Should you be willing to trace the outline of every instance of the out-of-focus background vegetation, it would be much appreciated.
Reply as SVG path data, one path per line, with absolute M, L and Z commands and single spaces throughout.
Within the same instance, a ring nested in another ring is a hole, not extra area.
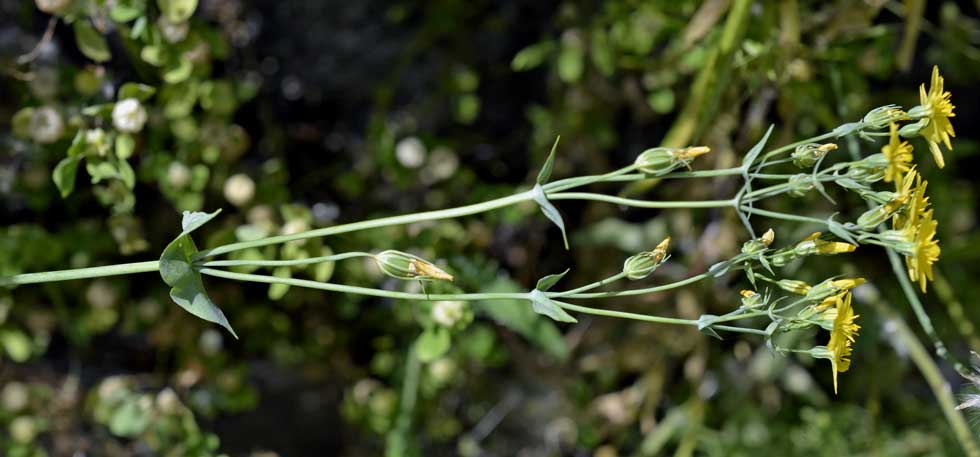
M 861 118 L 868 109 L 890 103 L 913 107 L 934 63 L 940 66 L 956 107 L 954 148 L 943 171 L 933 166 L 920 139 L 913 141 L 940 225 L 940 278 L 924 299 L 942 336 L 960 356 L 978 347 L 980 247 L 976 226 L 980 28 L 976 2 L 928 1 L 486 1 L 282 1 L 0 0 L 0 275 L 154 259 L 179 230 L 179 210 L 225 210 L 197 239 L 203 246 L 407 212 L 458 206 L 508 194 L 532 180 L 556 136 L 562 135 L 555 177 L 600 173 L 625 165 L 648 146 L 706 144 L 714 151 L 698 161 L 698 168 L 733 166 L 771 123 L 777 126 L 769 145 L 789 143 Z M 835 397 L 828 364 L 805 357 L 776 357 L 753 335 L 711 339 L 692 329 L 583 316 L 577 324 L 555 324 L 517 302 L 473 303 L 421 367 L 414 411 L 403 415 L 407 350 L 427 324 L 431 305 L 209 279 L 206 284 L 241 340 L 171 304 L 164 283 L 154 274 L 0 289 L 0 455 L 206 455 L 295 456 L 342 455 L 585 456 L 680 455 L 944 456 L 962 453 L 905 345 L 895 337 L 899 322 L 859 302 L 879 295 L 919 333 L 879 250 L 867 246 L 850 255 L 808 261 L 804 281 L 842 274 L 869 278 L 857 297 L 862 333 Z M 573 247 L 564 251 L 557 230 L 529 204 L 462 219 L 377 230 L 247 253 L 255 256 L 290 258 L 354 250 L 408 249 L 445 263 L 466 291 L 522 291 L 546 274 L 572 268 L 567 284 L 590 282 L 619 271 L 624 258 L 673 236 L 673 257 L 650 281 L 681 280 L 735 253 L 748 236 L 731 210 L 628 210 L 604 203 L 560 202 Z M 735 276 L 670 293 L 603 302 L 601 306 L 685 317 L 728 311 L 746 282 Z M 738 180 L 720 178 L 666 182 L 629 190 L 639 196 L 668 200 L 728 198 Z M 291 273 L 300 277 L 393 289 L 417 288 L 415 284 L 386 279 L 371 265 L 356 261 Z M 109 112 L 127 81 L 156 88 L 142 103 L 149 116 L 139 132 L 121 132 Z M 55 166 L 73 153 L 83 158 L 73 190 L 51 180 Z M 813 227 L 777 224 L 777 239 L 787 242 L 809 235 Z M 786 202 L 791 213 L 822 205 L 815 198 Z M 955 392 L 968 391 L 952 370 L 940 363 Z

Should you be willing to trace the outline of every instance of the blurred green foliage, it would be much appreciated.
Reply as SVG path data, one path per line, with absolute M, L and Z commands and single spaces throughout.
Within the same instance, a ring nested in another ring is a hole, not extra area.
M 774 145 L 821 133 L 887 102 L 911 106 L 933 63 L 941 66 L 957 108 L 955 149 L 942 173 L 922 159 L 941 232 L 943 286 L 925 298 L 942 335 L 959 342 L 956 352 L 980 348 L 975 330 L 979 292 L 971 286 L 980 252 L 976 229 L 976 100 L 980 61 L 980 27 L 975 4 L 950 2 L 848 2 L 715 0 L 512 3 L 448 0 L 430 2 L 262 2 L 170 0 L 0 0 L 0 69 L 0 276 L 154 258 L 177 233 L 176 211 L 227 208 L 197 239 L 206 247 L 385 215 L 472 203 L 508 194 L 532 179 L 558 134 L 563 137 L 554 177 L 599 173 L 624 165 L 649 146 L 707 144 L 714 151 L 699 167 L 729 167 L 775 123 Z M 243 339 L 234 340 L 172 304 L 160 279 L 148 275 L 0 289 L 0 455 L 65 455 L 80 449 L 93 455 L 322 455 L 325 448 L 349 455 L 439 455 L 854 455 L 941 456 L 960 452 L 929 391 L 894 335 L 894 325 L 868 308 L 861 311 L 863 329 L 840 397 L 832 396 L 829 369 L 806 357 L 776 357 L 754 337 L 706 338 L 695 330 L 588 317 L 573 325 L 552 323 L 518 301 L 476 302 L 468 305 L 392 300 L 209 280 L 208 289 Z M 674 238 L 675 255 L 650 281 L 678 280 L 732 255 L 747 237 L 734 213 L 714 210 L 640 211 L 586 202 L 561 204 L 573 250 L 564 252 L 558 232 L 529 204 L 471 217 L 235 252 L 237 259 L 298 259 L 336 252 L 401 249 L 450 266 L 456 283 L 425 285 L 429 292 L 525 292 L 542 276 L 573 268 L 564 281 L 577 285 L 618 272 L 626 256 L 651 248 L 668 233 Z M 610 301 L 605 306 L 689 317 L 730 310 L 744 284 L 722 280 L 677 292 Z M 868 289 L 908 314 L 879 253 L 869 249 L 846 259 L 808 261 L 807 282 L 838 274 L 868 276 Z M 367 260 L 266 273 L 411 291 L 418 285 L 387 279 Z M 627 192 L 666 200 L 724 198 L 735 184 L 721 180 L 633 186 Z M 780 241 L 809 236 L 803 227 L 776 226 Z M 822 208 L 815 197 L 794 206 Z

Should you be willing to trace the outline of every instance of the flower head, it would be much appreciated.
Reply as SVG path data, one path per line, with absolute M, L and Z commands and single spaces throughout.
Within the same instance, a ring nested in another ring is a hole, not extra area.
M 843 298 L 839 298 L 836 303 L 837 313 L 827 348 L 831 355 L 830 361 L 832 365 L 835 395 L 838 391 L 837 374 L 848 371 L 851 362 L 850 357 L 852 351 L 851 347 L 860 328 L 861 327 L 854 322 L 859 315 L 854 314 L 851 302 L 852 294 L 845 294 Z
M 147 112 L 138 99 L 134 98 L 126 98 L 116 103 L 112 112 L 113 125 L 121 132 L 132 133 L 140 132 L 147 120 Z
M 896 123 L 890 123 L 890 138 L 889 143 L 882 147 L 881 151 L 887 160 L 888 164 L 885 170 L 884 179 L 887 182 L 895 182 L 896 188 L 900 186 L 904 173 L 910 170 L 912 159 L 912 146 L 907 142 L 901 140 L 898 134 L 898 129 Z
M 924 83 L 920 87 L 920 105 L 926 108 L 928 124 L 919 132 L 927 141 L 937 164 L 940 168 L 944 168 L 944 158 L 938 143 L 944 143 L 947 149 L 952 150 L 950 137 L 956 137 L 949 118 L 954 117 L 954 106 L 951 102 L 951 93 L 944 90 L 944 79 L 939 73 L 938 66 L 934 66 L 929 91 L 926 92 Z
M 916 233 L 911 254 L 905 258 L 910 279 L 919 283 L 921 290 L 925 293 L 927 282 L 933 280 L 933 271 L 932 266 L 939 258 L 941 250 L 935 237 L 938 222 L 933 219 L 933 211 L 929 210 L 923 213 L 915 227 Z

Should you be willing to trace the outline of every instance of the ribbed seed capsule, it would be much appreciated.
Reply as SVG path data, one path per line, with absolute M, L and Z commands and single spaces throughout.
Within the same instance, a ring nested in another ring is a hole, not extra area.
M 454 277 L 433 264 L 416 256 L 396 250 L 387 250 L 373 256 L 382 271 L 387 275 L 398 279 L 411 280 L 436 280 L 453 281 Z
M 671 237 L 667 237 L 651 251 L 643 252 L 630 257 L 624 262 L 623 271 L 628 279 L 633 280 L 637 280 L 645 278 L 651 274 L 663 263 L 666 258 Z

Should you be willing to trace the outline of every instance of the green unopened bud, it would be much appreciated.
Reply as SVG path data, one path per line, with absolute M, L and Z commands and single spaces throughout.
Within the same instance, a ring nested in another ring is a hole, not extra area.
M 815 232 L 794 246 L 793 250 L 798 256 L 819 255 L 831 255 L 852 252 L 857 248 L 852 244 L 828 240 L 821 238 L 821 232 Z
M 905 125 L 900 128 L 898 132 L 901 137 L 906 138 L 912 138 L 916 137 L 920 135 L 921 130 L 928 126 L 929 122 L 929 118 L 927 117 L 919 120 L 918 122 Z
M 814 189 L 813 178 L 810 174 L 797 174 L 790 177 L 788 181 L 789 190 L 788 194 L 794 197 L 802 197 Z
M 883 222 L 887 220 L 898 211 L 903 208 L 908 199 L 908 196 L 899 194 L 891 200 L 881 205 L 879 205 L 863 213 L 857 220 L 857 225 L 864 230 L 869 230 L 873 229 Z
M 837 145 L 833 143 L 820 144 L 812 143 L 808 143 L 796 147 L 792 155 L 793 164 L 800 168 L 806 169 L 815 165 L 817 161 L 823 157 L 829 152 L 837 149 Z
M 798 280 L 782 279 L 776 283 L 778 287 L 788 292 L 794 293 L 800 295 L 807 295 L 808 291 L 810 290 L 811 286 L 804 282 Z
M 436 280 L 453 281 L 453 276 L 425 260 L 413 255 L 398 251 L 392 250 L 386 250 L 374 256 L 374 258 L 382 272 L 389 276 L 400 279 L 411 280 Z
M 753 308 L 758 306 L 764 304 L 764 297 L 756 291 L 748 290 L 740 290 L 741 300 L 742 306 L 749 308 Z
M 799 257 L 793 248 L 784 248 L 779 250 L 774 253 L 770 259 L 771 264 L 778 267 L 786 266 L 785 265 Z
M 868 124 L 869 127 L 875 129 L 882 129 L 888 127 L 890 123 L 896 122 L 902 120 L 908 119 L 909 114 L 905 112 L 897 105 L 886 105 L 873 109 L 867 113 L 862 120 L 863 123 Z
M 875 153 L 859 161 L 850 164 L 847 175 L 850 178 L 860 182 L 870 183 L 880 181 L 884 176 L 885 170 L 889 164 L 888 160 L 882 153 Z
M 932 113 L 932 109 L 930 105 L 918 105 L 909 110 L 908 117 L 912 119 L 924 119 L 929 117 Z
M 770 228 L 759 238 L 748 241 L 744 243 L 740 251 L 745 254 L 756 254 L 765 251 L 772 243 L 774 239 L 774 231 Z
M 866 282 L 863 278 L 854 278 L 852 279 L 826 280 L 810 288 L 805 295 L 807 300 L 818 304 L 818 309 L 823 309 L 833 304 L 838 295 Z M 831 298 L 833 300 L 826 300 Z
M 637 280 L 645 278 L 651 274 L 664 262 L 667 257 L 667 250 L 669 246 L 670 237 L 666 237 L 654 250 L 640 253 L 630 257 L 624 262 L 623 271 L 628 279 L 633 280 Z
M 661 176 L 674 170 L 681 167 L 689 166 L 693 159 L 710 151 L 709 147 L 700 146 L 680 149 L 672 148 L 654 148 L 646 150 L 638 156 L 634 163 L 638 170 L 646 174 L 654 176 Z

